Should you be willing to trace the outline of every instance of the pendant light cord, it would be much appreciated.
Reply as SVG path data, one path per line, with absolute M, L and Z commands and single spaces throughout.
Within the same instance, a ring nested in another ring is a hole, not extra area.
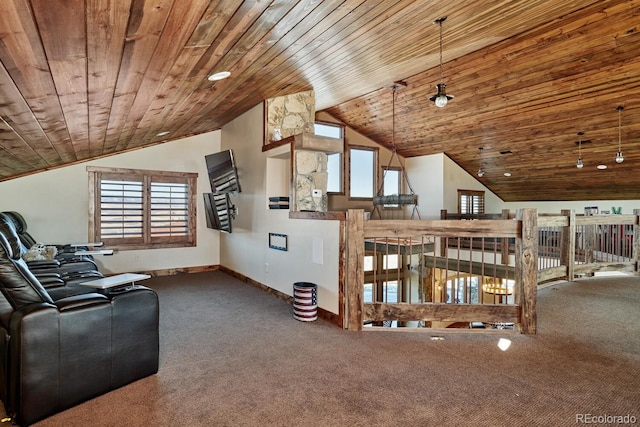
M 579 159 L 581 159 L 581 136 L 579 132 Z
M 378 197 L 383 195 L 384 185 L 384 180 L 387 171 L 391 166 L 394 157 L 396 157 L 400 166 L 401 177 L 404 177 L 406 184 L 410 191 L 410 194 L 414 195 L 415 194 L 414 190 L 411 185 L 405 171 L 403 164 L 400 159 L 397 153 L 396 145 L 395 140 L 395 126 L 396 94 L 398 86 L 397 84 L 394 84 L 392 88 L 392 127 L 391 150 L 391 155 L 386 169 L 384 169 L 382 182 L 381 182 L 377 193 Z
M 620 153 L 621 149 L 621 113 L 623 108 L 622 106 L 618 106 L 617 108 L 619 112 L 619 124 L 618 128 L 619 134 L 619 145 L 618 150 Z
M 439 41 L 440 47 L 439 52 L 440 52 L 439 56 L 440 62 L 440 83 L 444 82 L 443 81 L 443 50 L 442 29 L 442 23 L 445 18 L 441 18 L 437 21 L 439 22 L 440 42 Z

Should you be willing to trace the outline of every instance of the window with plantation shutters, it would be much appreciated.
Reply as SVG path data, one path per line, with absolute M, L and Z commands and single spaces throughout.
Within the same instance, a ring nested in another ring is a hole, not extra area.
M 151 237 L 179 237 L 188 235 L 188 220 L 189 216 L 188 187 L 187 183 L 161 182 L 152 182 L 151 183 L 150 208 L 150 233 Z
M 90 240 L 101 241 L 115 249 L 134 249 L 195 246 L 195 215 L 196 173 L 182 173 L 158 171 L 88 167 L 90 188 L 89 226 Z
M 137 181 L 106 179 L 101 179 L 99 185 L 100 239 L 141 239 L 143 234 L 143 181 Z
M 463 214 L 484 214 L 484 191 L 462 190 L 458 190 L 458 213 Z

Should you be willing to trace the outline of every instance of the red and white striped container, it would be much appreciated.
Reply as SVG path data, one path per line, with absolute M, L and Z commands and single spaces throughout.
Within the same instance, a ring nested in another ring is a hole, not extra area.
M 317 285 L 309 282 L 296 282 L 293 286 L 293 316 L 296 320 L 303 321 L 313 321 L 317 319 Z

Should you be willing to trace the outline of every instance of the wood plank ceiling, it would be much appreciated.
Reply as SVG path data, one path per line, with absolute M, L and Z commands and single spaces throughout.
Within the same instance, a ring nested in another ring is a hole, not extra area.
M 0 181 L 217 129 L 267 98 L 312 89 L 316 92 L 317 107 L 370 138 L 409 157 L 443 152 L 474 176 L 480 166 L 487 173 L 477 179 L 506 201 L 640 199 L 640 0 L 484 0 L 453 1 L 435 0 L 223 0 L 7 0 L 0 3 Z M 443 16 L 443 80 L 455 98 L 443 109 L 428 100 L 440 80 L 439 29 L 432 21 Z M 407 84 L 396 92 L 395 138 L 392 134 L 392 84 L 399 80 Z M 578 132 L 584 132 L 582 151 L 585 168 L 576 169 Z M 231 71 L 230 78 L 212 83 L 206 77 L 216 71 Z M 619 117 L 624 162 L 616 165 Z M 597 163 L 609 166 L 605 171 L 596 169 Z

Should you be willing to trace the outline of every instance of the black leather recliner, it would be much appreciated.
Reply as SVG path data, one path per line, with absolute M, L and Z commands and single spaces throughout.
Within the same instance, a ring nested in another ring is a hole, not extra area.
M 12 221 L 16 229 L 16 231 L 22 243 L 28 248 L 39 242 L 28 232 L 28 226 L 24 217 L 19 213 L 15 211 L 5 211 L 0 213 Z M 56 247 L 58 253 L 55 257 L 62 262 L 84 260 L 93 260 L 93 257 L 89 255 L 74 255 L 79 250 L 89 250 L 89 246 L 79 246 L 67 243 L 58 243 L 52 245 Z
M 75 252 L 65 252 L 64 245 L 58 245 L 58 253 L 54 259 L 35 260 L 25 261 L 27 266 L 38 279 L 45 288 L 50 288 L 68 285 L 72 287 L 78 283 L 90 280 L 98 279 L 104 277 L 98 269 L 97 265 L 91 256 L 83 255 L 75 255 Z M 27 232 L 27 225 L 25 220 L 19 213 L 11 211 L 0 212 L 0 215 L 13 225 L 25 252 L 36 243 L 35 239 Z M 73 289 L 72 291 L 76 293 L 81 293 L 81 290 Z
M 159 310 L 157 294 L 147 287 L 136 285 L 124 291 L 111 294 L 90 293 L 57 299 L 53 298 L 30 271 L 21 257 L 22 247 L 12 223 L 0 214 L 0 396 L 8 414 L 15 423 L 26 426 L 82 402 L 157 372 L 159 364 Z
M 89 249 L 87 248 L 77 248 L 69 244 L 55 244 L 46 246 L 55 246 L 57 253 L 53 260 L 44 260 L 26 261 L 31 270 L 51 268 L 56 263 L 60 272 L 67 272 L 88 271 L 93 270 L 98 271 L 98 267 L 95 261 L 91 255 L 76 255 L 76 249 Z M 17 212 L 13 211 L 3 211 L 0 215 L 3 216 L 13 224 L 20 241 L 23 245 L 25 251 L 29 249 L 39 242 L 27 231 L 27 223 L 23 216 Z

